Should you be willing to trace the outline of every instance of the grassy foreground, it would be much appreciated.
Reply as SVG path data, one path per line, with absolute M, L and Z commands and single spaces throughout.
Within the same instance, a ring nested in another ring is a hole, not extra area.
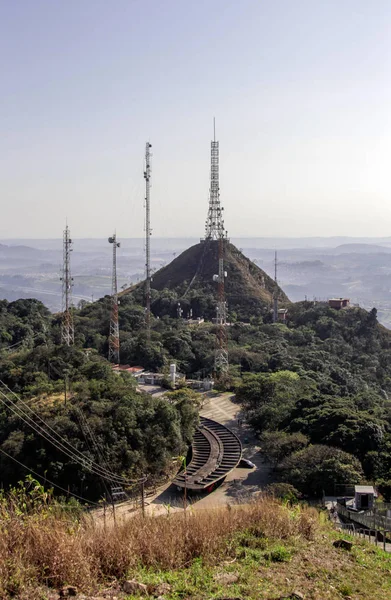
M 167 583 L 163 595 L 165 599 L 277 599 L 290 596 L 297 590 L 306 599 L 318 600 L 340 598 L 389 600 L 391 596 L 391 557 L 372 545 L 355 540 L 352 552 L 334 548 L 332 543 L 339 535 L 317 510 L 305 507 L 288 507 L 267 496 L 248 506 L 235 506 L 208 511 L 202 511 L 158 517 L 132 517 L 106 529 L 91 516 L 63 511 L 57 505 L 39 497 L 21 499 L 20 494 L 0 500 L 0 596 L 1 600 L 13 597 L 42 600 L 54 597 L 52 592 L 64 585 L 75 585 L 84 594 L 99 595 L 99 590 L 116 580 L 134 579 L 147 585 L 151 596 L 158 595 L 158 584 Z

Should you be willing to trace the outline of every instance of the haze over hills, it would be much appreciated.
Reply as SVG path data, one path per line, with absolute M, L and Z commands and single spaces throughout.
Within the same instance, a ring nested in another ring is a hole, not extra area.
M 362 238 L 335 237 L 327 238 L 232 238 L 232 243 L 270 276 L 274 278 L 274 252 L 278 249 L 278 282 L 291 301 L 315 298 L 326 299 L 333 296 L 349 296 L 352 302 L 367 308 L 378 307 L 380 322 L 391 327 L 391 238 Z M 41 300 L 53 311 L 61 309 L 61 287 L 59 279 L 62 259 L 62 239 L 30 240 L 1 240 L 0 253 L 0 296 L 10 300 L 20 298 L 35 297 Z M 72 255 L 73 294 L 76 305 L 80 300 L 89 301 L 110 293 L 111 279 L 111 249 L 106 239 L 75 239 Z M 144 240 L 140 238 L 121 239 L 121 247 L 118 252 L 118 272 L 119 288 L 144 279 Z M 156 272 L 176 258 L 179 253 L 199 242 L 194 238 L 152 238 L 152 269 Z

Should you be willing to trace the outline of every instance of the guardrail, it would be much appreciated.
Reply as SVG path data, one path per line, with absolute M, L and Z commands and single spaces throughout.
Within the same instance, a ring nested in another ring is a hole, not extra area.
M 336 507 L 338 514 L 365 527 L 365 528 L 374 530 L 375 529 L 391 530 L 391 518 L 379 515 L 376 511 L 372 510 L 364 512 L 357 512 L 349 510 L 341 504 L 337 503 Z
M 383 551 L 387 552 L 391 552 L 391 544 L 386 541 L 391 538 L 391 531 L 389 530 L 367 529 L 359 527 L 356 527 L 354 523 L 340 523 L 335 525 L 337 528 L 347 532 L 351 535 L 360 539 L 363 539 L 373 543 L 377 546 L 382 547 Z

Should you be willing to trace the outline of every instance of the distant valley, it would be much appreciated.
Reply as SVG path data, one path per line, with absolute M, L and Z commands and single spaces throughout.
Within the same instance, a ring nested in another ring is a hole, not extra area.
M 380 322 L 391 329 L 391 238 L 336 238 L 232 238 L 233 243 L 270 276 L 274 277 L 274 252 L 278 251 L 278 282 L 292 301 L 307 299 L 325 299 L 335 296 L 345 296 L 366 309 L 377 307 Z M 0 240 L 0 297 L 11 301 L 16 299 L 33 297 L 42 301 L 53 312 L 61 310 L 61 288 L 62 240 L 13 240 Z M 75 305 L 91 301 L 110 293 L 111 287 L 111 248 L 106 239 L 75 239 L 72 255 L 72 275 L 74 279 L 73 297 Z M 117 260 L 119 289 L 144 278 L 144 239 L 122 239 Z M 152 266 L 155 271 L 169 263 L 181 252 L 200 240 L 189 238 L 157 238 L 152 240 Z

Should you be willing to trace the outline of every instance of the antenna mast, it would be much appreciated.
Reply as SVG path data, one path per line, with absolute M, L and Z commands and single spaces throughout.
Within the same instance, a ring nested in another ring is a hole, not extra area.
M 217 325 L 215 359 L 215 370 L 217 377 L 228 371 L 229 365 L 228 349 L 227 326 L 227 305 L 225 299 L 225 278 L 228 274 L 224 270 L 224 260 L 225 240 L 223 236 L 218 239 L 218 266 L 219 266 L 217 279 L 218 283 L 218 299 L 216 311 L 216 321 Z
M 227 307 L 225 299 L 225 278 L 227 274 L 224 269 L 224 263 L 225 243 L 227 239 L 222 216 L 223 209 L 220 204 L 219 169 L 219 143 L 215 137 L 215 118 L 214 121 L 214 138 L 211 144 L 211 156 L 210 189 L 208 214 L 206 222 L 205 242 L 213 240 L 218 241 L 218 274 L 212 278 L 218 283 L 218 288 L 216 314 L 216 325 L 217 323 L 214 369 L 217 377 L 228 371 L 229 364 L 227 331 L 226 327 L 227 323 Z
M 70 260 L 70 254 L 72 250 L 72 242 L 68 225 L 67 224 L 63 234 L 63 262 L 62 275 L 60 279 L 62 282 L 62 312 L 63 312 L 61 328 L 61 342 L 66 345 L 74 345 L 74 327 L 72 309 L 72 296 L 73 278 L 71 277 Z
M 223 209 L 220 205 L 219 171 L 219 143 L 215 138 L 215 118 L 214 120 L 214 139 L 211 143 L 211 161 L 210 182 L 209 205 L 208 214 L 206 222 L 205 235 L 205 240 L 217 240 L 225 236 L 224 223 L 222 216 Z
M 145 309 L 146 321 L 147 339 L 150 340 L 150 328 L 151 306 L 151 279 L 150 256 L 150 239 L 151 235 L 150 222 L 150 195 L 151 163 L 151 155 L 150 148 L 153 146 L 148 142 L 146 143 L 145 160 L 145 169 L 144 173 L 145 185 L 145 207 L 146 213 L 145 226 L 146 242 L 145 246 L 146 256 L 145 271 L 146 275 L 145 288 Z
M 119 332 L 118 309 L 119 302 L 118 300 L 117 277 L 117 250 L 120 246 L 120 242 L 117 242 L 116 233 L 114 233 L 113 236 L 108 238 L 108 242 L 113 245 L 112 281 L 111 300 L 111 313 L 110 322 L 109 345 L 109 349 L 108 360 L 118 365 L 120 361 L 119 353 L 120 349 Z
M 273 323 L 277 322 L 278 318 L 278 298 L 277 269 L 278 265 L 277 256 L 277 251 L 275 251 L 274 268 L 275 274 L 274 279 L 275 283 L 275 287 L 273 295 Z

